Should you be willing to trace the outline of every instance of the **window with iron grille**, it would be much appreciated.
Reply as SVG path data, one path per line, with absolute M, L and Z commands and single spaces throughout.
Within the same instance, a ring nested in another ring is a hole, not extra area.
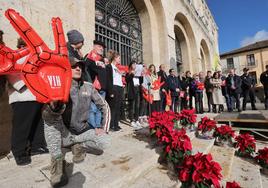
M 227 69 L 234 69 L 234 63 L 233 58 L 227 58 Z
M 132 61 L 130 60 L 135 60 L 139 62 L 143 62 L 142 44 L 142 40 L 141 25 L 138 13 L 133 4 L 131 0 L 96 0 L 95 21 L 96 21 L 95 28 L 95 39 L 103 41 L 106 45 L 106 52 L 110 49 L 116 50 L 120 53 L 121 57 L 121 64 L 127 65 Z
M 247 55 L 247 65 L 250 66 L 255 66 L 255 59 L 254 54 L 249 54 L 251 55 Z
M 183 62 L 182 61 L 182 55 L 180 42 L 178 38 L 176 36 L 175 40 L 175 44 L 176 58 L 177 69 L 178 73 L 181 71 Z

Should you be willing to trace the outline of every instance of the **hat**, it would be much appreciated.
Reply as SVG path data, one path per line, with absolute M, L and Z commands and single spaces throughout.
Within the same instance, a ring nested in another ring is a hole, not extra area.
M 85 66 L 85 62 L 82 60 L 80 60 L 72 56 L 69 56 L 69 61 L 71 66 L 76 66 L 74 65 L 81 64 L 83 69 Z
M 94 40 L 93 42 L 94 46 L 96 43 L 96 45 L 100 45 L 104 48 L 106 48 L 106 46 L 104 42 L 99 40 Z
M 85 42 L 84 41 L 84 37 L 83 36 L 79 31 L 75 30 L 70 30 L 72 31 L 67 32 L 68 42 L 72 44 L 76 44 Z
M 243 71 L 244 72 L 248 71 L 249 69 L 248 68 L 244 68 Z

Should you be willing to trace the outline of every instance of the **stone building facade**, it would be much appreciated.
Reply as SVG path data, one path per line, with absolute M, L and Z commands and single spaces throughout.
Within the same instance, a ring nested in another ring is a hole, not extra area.
M 166 64 L 167 68 L 172 67 L 181 72 L 188 70 L 195 73 L 211 69 L 215 69 L 217 65 L 218 49 L 218 31 L 217 26 L 209 9 L 205 0 L 56 0 L 0 0 L 0 21 L 1 29 L 4 30 L 4 40 L 7 45 L 15 49 L 18 36 L 4 15 L 5 10 L 12 8 L 20 12 L 37 32 L 52 49 L 54 48 L 53 34 L 50 23 L 51 17 L 59 17 L 62 19 L 65 32 L 71 29 L 76 29 L 83 33 L 85 40 L 85 45 L 83 48 L 84 55 L 91 49 L 93 40 L 97 38 L 104 40 L 108 48 L 119 50 L 123 64 L 128 64 L 131 59 L 136 59 L 148 65 L 154 63 L 157 67 L 161 64 Z M 5 96 L 0 99 L 1 117 L 3 114 L 6 118 L 0 118 L 0 135 L 4 135 L 1 139 L 8 139 L 10 132 L 10 116 L 4 115 L 9 113 L 9 107 Z M 9 146 L 7 144 L 3 144 L 2 149 Z M 5 143 L 1 140 L 0 143 Z
M 105 43 L 112 43 L 109 47 L 116 49 L 120 52 L 122 56 L 137 58 L 137 54 L 134 49 L 141 52 L 138 56 L 138 60 L 142 61 L 146 64 L 153 64 L 158 65 L 164 63 L 169 66 L 183 70 L 190 70 L 193 72 L 215 68 L 215 59 L 218 53 L 218 35 L 217 26 L 209 9 L 205 0 L 75 0 L 45 0 L 38 1 L 32 0 L 0 0 L 1 27 L 5 32 L 4 38 L 7 44 L 13 47 L 15 46 L 17 35 L 9 23 L 4 17 L 4 11 L 9 8 L 13 8 L 20 12 L 38 32 L 49 45 L 53 49 L 53 37 L 50 22 L 51 18 L 57 16 L 61 18 L 64 26 L 65 32 L 74 28 L 80 30 L 84 35 L 86 40 L 85 42 L 84 53 L 89 51 L 95 38 L 97 32 L 105 38 L 110 38 Z M 125 65 L 131 60 L 127 58 L 123 58 Z M 104 26 L 101 28 L 97 28 L 97 26 Z M 133 37 L 138 35 L 139 39 Z
M 228 70 L 232 68 L 236 69 L 236 73 L 240 75 L 244 74 L 243 73 L 243 68 L 248 68 L 251 75 L 255 78 L 257 82 L 257 86 L 262 86 L 260 82 L 260 77 L 261 73 L 265 71 L 265 66 L 268 65 L 268 40 L 263 40 L 265 41 L 260 41 L 253 44 L 248 45 L 241 48 L 236 49 L 229 52 L 224 53 L 220 55 L 221 60 L 221 64 L 222 70 L 224 73 L 228 73 Z

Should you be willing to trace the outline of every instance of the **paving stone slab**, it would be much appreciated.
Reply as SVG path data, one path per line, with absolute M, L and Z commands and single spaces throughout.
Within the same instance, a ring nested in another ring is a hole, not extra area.
M 220 164 L 222 168 L 222 171 L 223 179 L 228 179 L 230 175 L 232 167 L 234 157 L 235 149 L 230 147 L 227 147 L 213 146 L 210 152 L 212 155 L 214 160 Z
M 214 144 L 215 139 L 206 139 L 194 138 L 191 140 L 192 144 L 192 153 L 195 154 L 199 152 L 204 154 L 208 153 Z
M 112 146 L 108 149 L 101 156 L 88 155 L 83 163 L 74 165 L 72 172 L 70 176 L 70 186 L 73 182 L 78 181 L 76 182 L 84 181 L 84 185 L 91 187 L 124 187 L 133 182 L 153 167 L 157 163 L 158 155 L 154 150 L 155 149 L 148 148 L 148 143 L 143 141 L 138 140 L 134 138 L 130 135 L 122 135 L 118 136 L 112 140 Z M 49 169 L 40 170 L 49 178 Z M 71 155 L 70 153 L 66 155 L 67 161 L 71 162 Z M 73 176 L 77 173 L 77 177 Z
M 172 174 L 169 174 L 169 172 L 167 168 L 161 165 L 157 165 L 150 171 L 142 177 L 137 180 L 134 184 L 129 187 L 132 188 L 148 187 L 153 188 L 179 188 L 181 185 L 181 183 L 179 182 L 177 177 Z
M 234 156 L 234 159 L 232 167 L 230 176 L 228 181 L 234 181 L 239 182 L 240 186 L 244 188 L 267 188 L 262 186 L 262 182 L 261 178 L 260 169 L 258 165 L 254 163 L 254 161 L 249 159 L 239 158 L 241 157 Z

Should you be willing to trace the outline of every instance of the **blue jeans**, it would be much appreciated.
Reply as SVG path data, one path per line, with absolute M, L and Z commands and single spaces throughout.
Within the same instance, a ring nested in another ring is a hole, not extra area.
M 100 110 L 93 101 L 92 101 L 90 106 L 88 122 L 90 126 L 92 129 L 99 128 L 101 127 L 102 115 L 101 111 Z M 101 97 L 105 99 L 105 95 L 106 95 L 105 91 L 101 91 L 103 90 L 99 91 L 99 93 L 101 96 Z
M 230 97 L 227 93 L 226 95 L 224 95 L 226 101 L 226 105 L 228 110 L 229 111 L 233 109 L 233 108 L 232 104 L 233 106 L 231 95 Z

